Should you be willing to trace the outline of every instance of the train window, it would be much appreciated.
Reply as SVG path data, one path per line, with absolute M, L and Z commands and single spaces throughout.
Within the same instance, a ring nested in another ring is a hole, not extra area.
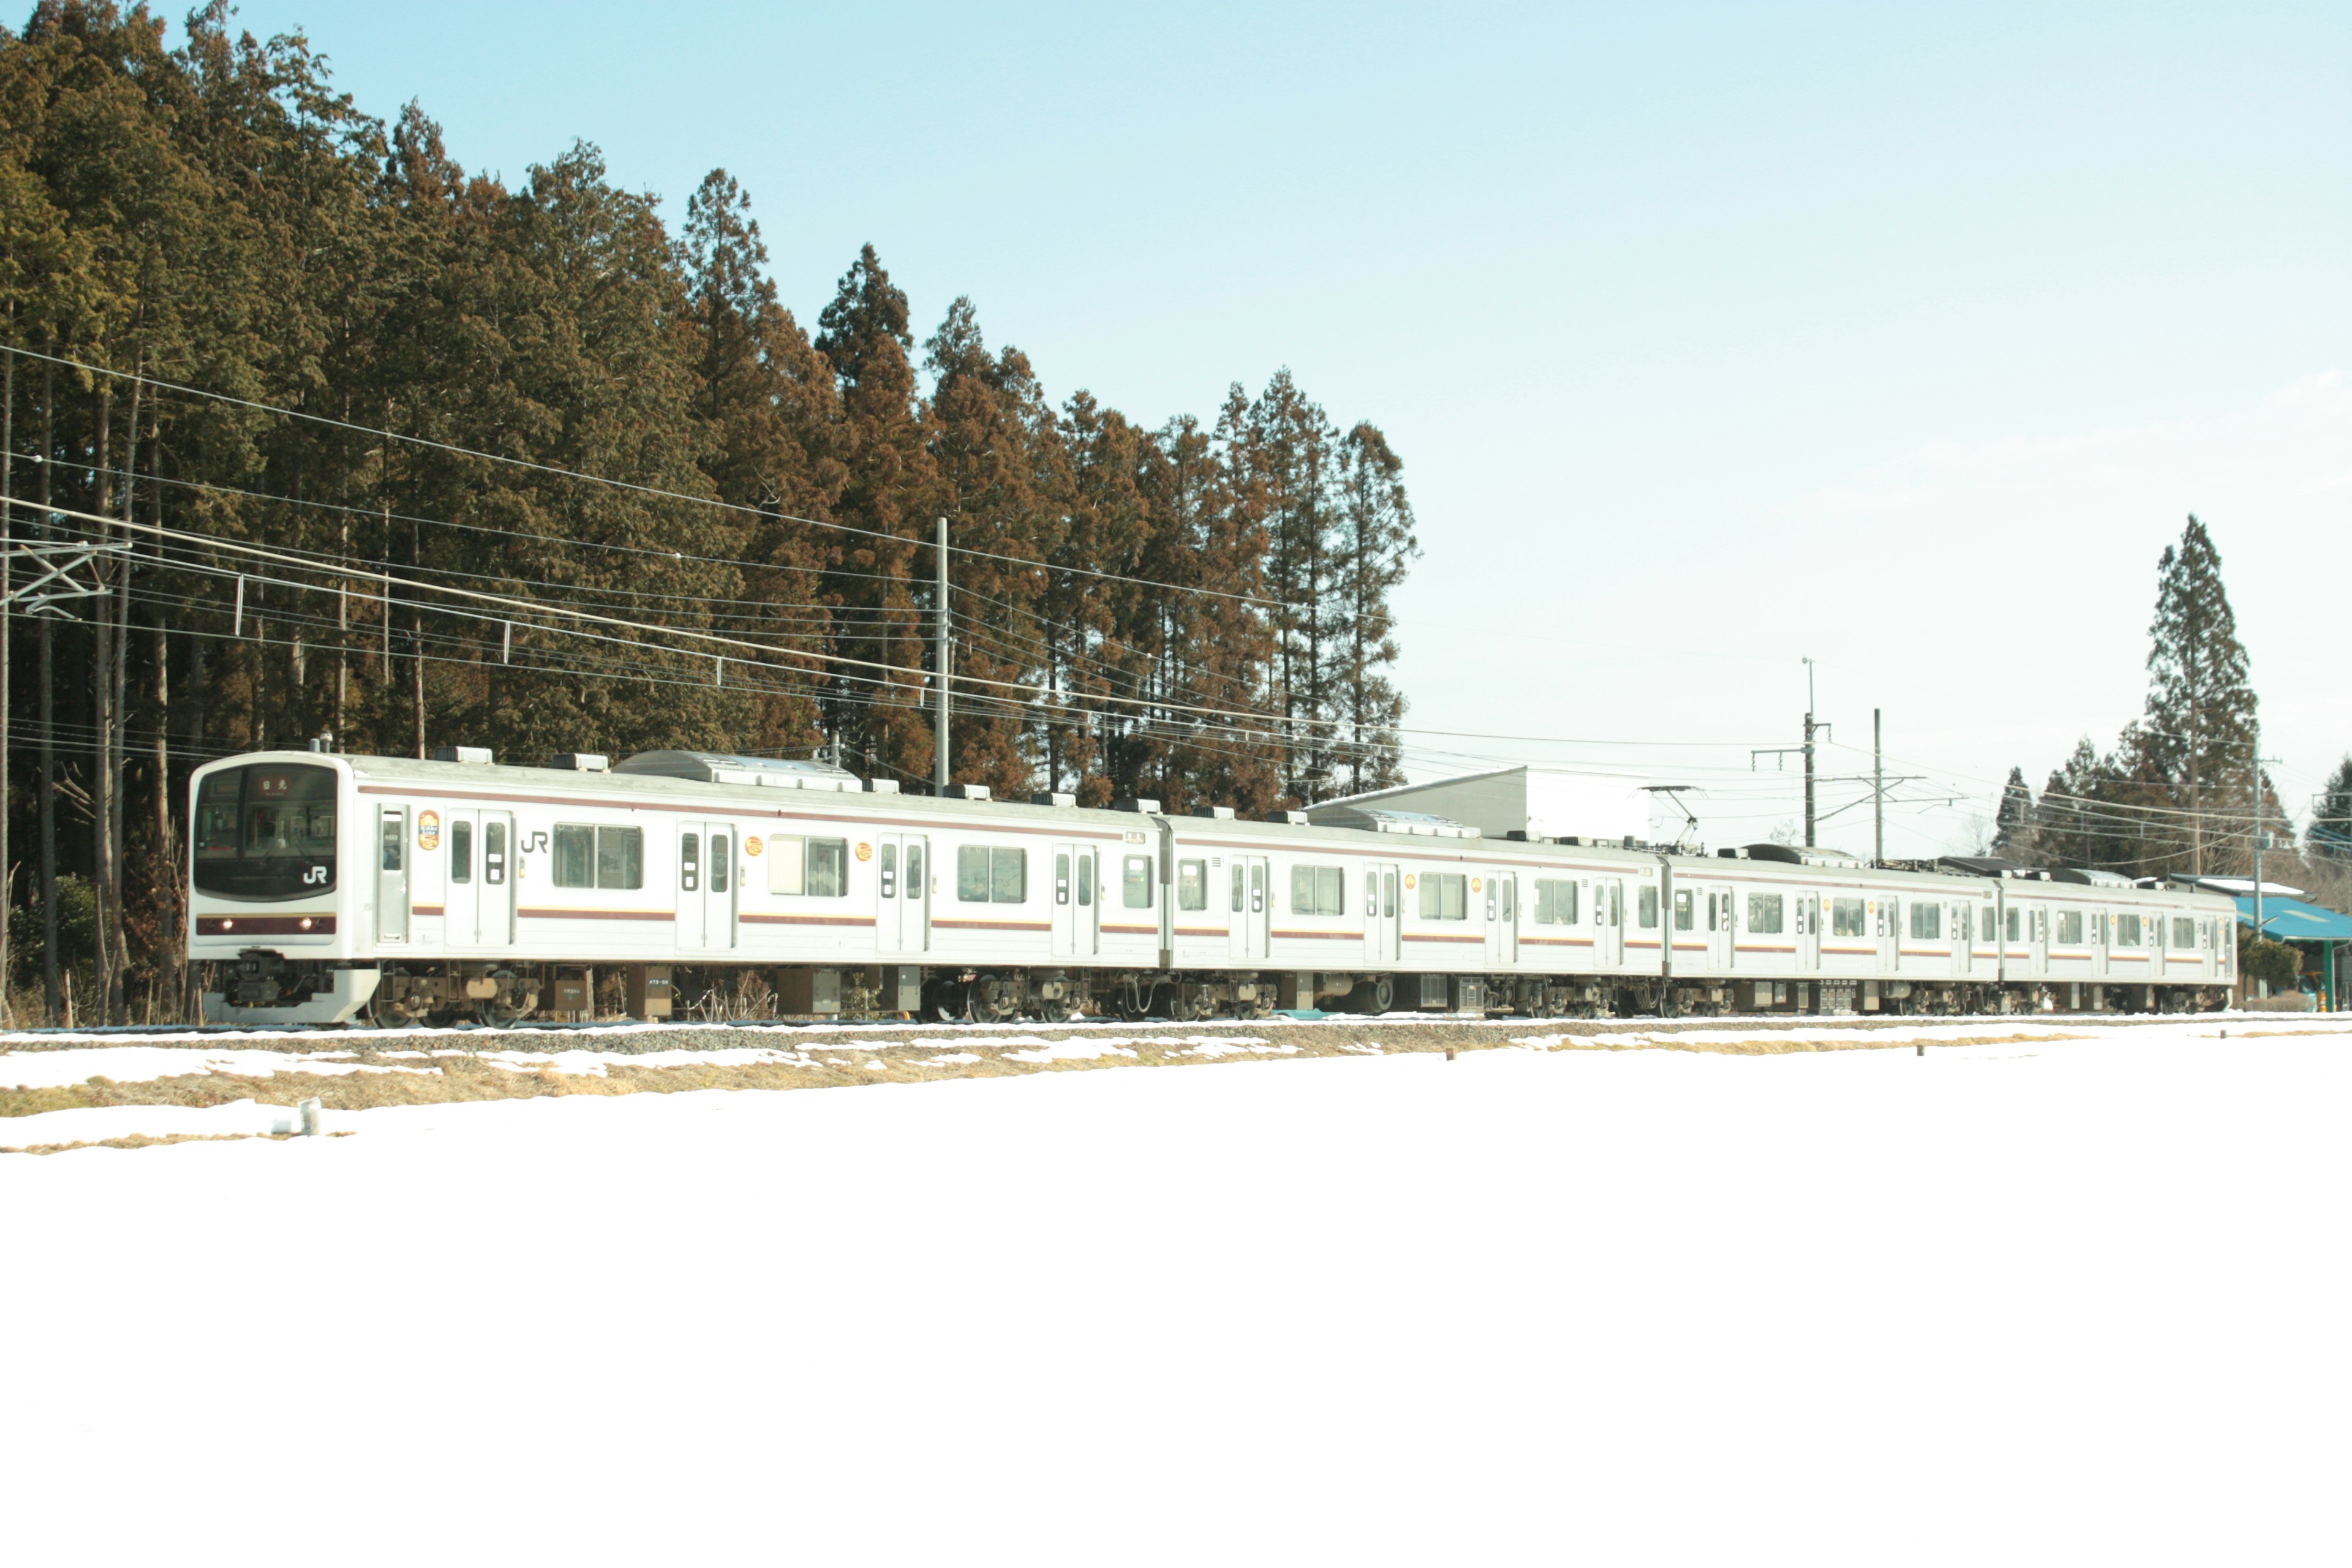
M 1055 855 L 1055 904 L 1066 905 L 1070 901 L 1071 885 L 1070 855 L 1064 851 L 1057 851 Z
M 558 824 L 552 829 L 551 854 L 554 884 L 559 887 L 635 889 L 643 886 L 643 829 L 634 826 L 600 826 Z
M 2005 940 L 2011 942 L 2021 941 L 2021 910 L 2013 906 L 2007 909 L 2005 912 Z
M 776 836 L 767 839 L 768 892 L 776 895 L 800 896 L 805 889 L 805 839 L 795 837 Z
M 1506 923 L 1516 924 L 1517 918 L 1516 900 L 1517 879 L 1514 876 L 1500 879 L 1502 885 L 1502 895 L 1501 920 Z
M 1207 903 L 1206 861 L 1198 859 L 1179 860 L 1177 880 L 1178 908 L 1182 910 L 1205 910 Z
M 1622 883 L 1613 881 L 1607 884 L 1609 898 L 1609 926 L 1619 927 L 1622 925 Z
M 404 814 L 388 814 L 382 819 L 380 868 L 385 871 L 402 870 L 405 837 L 405 821 Z
M 643 829 L 633 826 L 601 826 L 596 829 L 596 886 L 601 889 L 637 889 L 643 886 Z
M 1861 937 L 1866 934 L 1864 900 L 1857 897 L 1832 897 L 1831 910 L 1832 935 L 1841 937 Z
M 1397 873 L 1393 868 L 1381 873 L 1382 895 L 1382 919 L 1395 919 L 1398 913 L 1397 881 Z
M 685 832 L 680 834 L 680 863 L 679 880 L 681 890 L 691 892 L 699 890 L 700 838 L 698 833 Z
M 1262 861 L 1251 865 L 1249 882 L 1249 909 L 1252 913 L 1262 912 L 1265 908 L 1265 867 Z
M 1990 942 L 1996 939 L 1996 916 L 1992 906 L 1979 906 L 1977 924 L 1978 928 L 1977 938 L 1979 942 Z
M 958 897 L 961 901 L 1017 904 L 1025 902 L 1025 848 L 966 845 L 960 847 L 958 861 Z
M 920 898 L 928 891 L 924 878 L 924 851 L 920 843 L 911 843 L 906 846 L 904 862 L 906 897 Z
M 2084 919 L 2082 911 L 2074 910 L 2059 910 L 2056 939 L 2061 944 L 2078 945 L 2084 942 Z
M 1654 886 L 1645 885 L 1637 889 L 1637 926 L 1642 929 L 1654 929 L 1658 923 L 1658 890 Z
M 553 884 L 560 888 L 587 888 L 594 886 L 594 828 L 589 826 L 557 824 L 552 830 L 551 853 Z
M 1152 881 L 1152 859 L 1147 856 L 1128 856 L 1123 858 L 1121 896 L 1123 907 L 1129 909 L 1148 909 L 1153 906 Z
M 1941 936 L 1941 907 L 1927 900 L 1913 902 L 1910 909 L 1909 935 L 1915 939 L 1935 939 Z
M 1290 909 L 1296 915 L 1338 916 L 1345 913 L 1344 873 L 1340 868 L 1300 865 L 1292 867 Z
M 1675 929 L 1678 931 L 1691 931 L 1696 929 L 1696 915 L 1695 894 L 1686 889 L 1675 892 L 1674 900 Z
M 1750 893 L 1748 898 L 1746 928 L 1753 933 L 1774 934 L 1782 932 L 1785 928 L 1785 896 L 1778 893 Z
M 897 897 L 897 853 L 895 845 L 885 843 L 879 847 L 877 882 L 877 894 L 882 900 Z
M 811 897 L 846 897 L 848 890 L 849 849 L 846 840 L 810 838 L 805 841 L 805 891 Z
M 1231 912 L 1242 912 L 1244 908 L 1244 869 L 1242 862 L 1237 858 L 1231 868 Z
M 2198 946 L 2196 922 L 2191 918 L 2174 918 L 2171 923 L 2171 947 L 2181 950 L 2191 950 Z
M 449 830 L 449 880 L 454 884 L 465 884 L 472 882 L 472 823 L 461 819 L 452 822 Z
M 2137 947 L 2142 945 L 2142 917 L 2134 912 L 2116 916 L 2116 938 L 2118 945 L 2126 947 Z
M 1097 861 L 1095 852 L 1089 850 L 1079 853 L 1077 859 L 1077 901 L 1080 907 L 1091 907 L 1094 901 L 1094 885 Z
M 714 832 L 709 838 L 709 878 L 710 890 L 714 893 L 724 893 L 730 890 L 732 849 L 730 835 Z
M 1467 878 L 1461 874 L 1424 874 L 1419 880 L 1419 913 L 1423 920 L 1460 921 L 1467 919 Z
M 484 825 L 482 862 L 484 882 L 493 886 L 504 885 L 506 879 L 507 857 L 507 824 L 502 821 L 490 821 Z
M 1539 879 L 1535 882 L 1535 903 L 1534 922 L 1538 925 L 1570 924 L 1573 922 L 1575 905 L 1575 883 L 1569 881 Z

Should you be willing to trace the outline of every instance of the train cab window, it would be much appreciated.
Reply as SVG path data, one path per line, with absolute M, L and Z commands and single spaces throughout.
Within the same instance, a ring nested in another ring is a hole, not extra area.
M 1205 910 L 1207 904 L 1206 861 L 1197 859 L 1179 860 L 1177 867 L 1177 895 L 1179 910 Z
M 2192 918 L 2174 918 L 2171 922 L 2171 946 L 2177 950 L 2193 950 L 2198 946 L 2196 922 Z
M 473 880 L 472 823 L 463 820 L 451 823 L 449 830 L 449 880 L 454 884 L 467 884 Z
M 332 767 L 297 763 L 261 763 L 219 769 L 206 775 L 198 794 L 193 836 L 193 879 L 196 889 L 217 897 L 258 900 L 286 900 L 332 891 L 336 884 L 337 776 Z M 395 816 L 394 832 L 405 841 L 405 814 Z
M 1336 916 L 1345 913 L 1344 873 L 1341 868 L 1300 865 L 1292 867 L 1290 910 L 1295 915 Z
M 1575 923 L 1577 912 L 1577 883 L 1568 880 L 1538 879 L 1535 885 L 1535 923 L 1541 925 L 1568 925 Z
M 1941 937 L 1941 906 L 1927 900 L 1913 902 L 1910 909 L 1909 934 L 1913 939 L 1930 940 Z
M 700 887 L 700 837 L 692 831 L 680 834 L 679 847 L 679 885 L 682 891 L 698 891 Z
M 1864 900 L 1857 897 L 1832 897 L 1831 904 L 1832 936 L 1859 938 L 1866 935 L 1866 915 Z
M 2059 910 L 2056 941 L 2062 944 L 2079 945 L 2084 942 L 2084 917 L 2082 911 L 2074 910 Z
M 1675 892 L 1674 900 L 1675 929 L 1678 931 L 1692 931 L 1696 929 L 1696 914 L 1695 895 L 1691 890 L 1682 889 Z
M 1654 929 L 1658 926 L 1659 908 L 1659 890 L 1655 886 L 1645 885 L 1637 889 L 1637 927 L 1646 930 Z
M 1123 907 L 1129 909 L 1150 909 L 1153 904 L 1152 859 L 1147 856 L 1128 856 L 1123 858 L 1121 896 Z
M 1779 893 L 1750 893 L 1748 898 L 1747 928 L 1751 932 L 1762 934 L 1779 934 L 1786 929 L 1785 896 Z
M 967 845 L 959 847 L 957 889 L 959 901 L 1016 904 L 1025 902 L 1025 848 Z
M 1423 920 L 1459 921 L 1467 919 L 1467 877 L 1462 874 L 1423 874 L 1419 880 L 1419 913 Z

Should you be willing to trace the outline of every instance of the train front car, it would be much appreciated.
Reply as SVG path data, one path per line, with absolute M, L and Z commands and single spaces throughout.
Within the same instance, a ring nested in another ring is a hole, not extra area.
M 203 1003 L 207 1022 L 270 1026 L 322 1025 L 347 1021 L 369 1004 L 379 978 L 373 962 L 355 962 L 363 927 L 352 889 L 367 884 L 371 847 L 350 839 L 359 818 L 344 807 L 352 787 L 348 768 L 331 755 L 263 752 L 237 756 L 198 768 L 192 781 L 187 955 L 204 980 Z

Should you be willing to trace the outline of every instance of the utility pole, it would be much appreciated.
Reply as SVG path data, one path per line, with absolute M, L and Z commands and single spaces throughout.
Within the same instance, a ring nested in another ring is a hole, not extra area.
M 936 640 L 937 718 L 935 729 L 935 790 L 943 795 L 950 782 L 950 729 L 951 707 L 950 684 L 951 638 L 949 596 L 949 562 L 948 521 L 943 515 L 937 520 L 937 578 L 935 609 Z
M 2252 767 L 2254 805 L 2252 856 L 2254 932 L 2259 941 L 2264 934 L 2263 900 L 2262 857 L 2264 843 L 2263 779 L 2259 724 L 2257 720 L 2253 727 L 2253 757 Z
M 1874 708 L 1874 865 L 1883 865 L 1885 861 L 1884 844 L 1884 817 L 1885 786 L 1883 765 L 1883 740 L 1882 710 Z
M 1807 847 L 1815 847 L 1816 835 L 1814 660 L 1807 656 L 1802 660 L 1806 668 L 1808 685 L 1808 702 L 1803 729 L 1804 787 L 1804 843 Z
M 1817 722 L 1814 716 L 1814 660 L 1808 656 L 1801 660 L 1807 668 L 1808 706 L 1804 716 L 1802 746 L 1796 748 L 1751 748 L 1751 771 L 1756 767 L 1755 759 L 1764 754 L 1776 755 L 1776 770 L 1780 766 L 1779 760 L 1792 751 L 1802 752 L 1804 773 L 1804 845 L 1808 847 L 1816 847 L 1816 736 L 1827 734 L 1833 727 L 1827 721 Z

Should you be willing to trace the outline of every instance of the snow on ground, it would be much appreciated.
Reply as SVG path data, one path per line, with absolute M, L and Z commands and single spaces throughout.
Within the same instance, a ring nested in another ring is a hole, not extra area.
M 2352 1379 L 2343 1205 L 2352 1187 L 2352 1039 L 2338 1032 L 2219 1038 L 2205 1020 L 2105 1039 L 1765 1056 L 1517 1049 L 1068 1073 L 815 1091 L 575 1097 L 366 1110 L 333 1119 L 352 1138 L 207 1142 L 0 1161 L 13 1287 L 0 1295 L 9 1408 L 0 1436 L 0 1548 L 12 1562 L 199 1560 L 292 1549 L 327 1561 L 1639 1563 L 2336 1563 L 2352 1551 L 2341 1495 Z

